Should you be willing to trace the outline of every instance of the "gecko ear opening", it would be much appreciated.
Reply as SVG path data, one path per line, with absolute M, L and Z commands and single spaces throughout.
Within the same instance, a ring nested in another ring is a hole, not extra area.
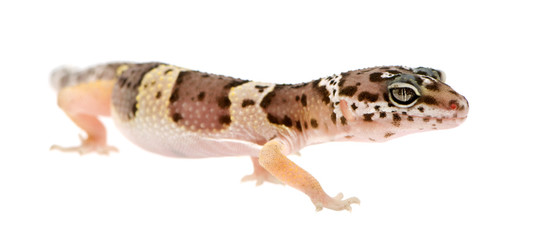
M 348 121 L 352 121 L 356 120 L 356 118 L 355 114 L 352 113 L 352 111 L 350 111 L 349 107 L 346 101 L 344 100 L 340 100 L 339 106 L 340 106 L 341 111 L 343 115 Z

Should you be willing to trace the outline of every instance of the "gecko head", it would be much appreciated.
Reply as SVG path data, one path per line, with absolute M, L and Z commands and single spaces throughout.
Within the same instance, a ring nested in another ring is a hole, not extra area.
M 438 70 L 423 67 L 415 68 L 410 68 L 391 66 L 370 69 L 364 73 L 360 71 L 347 72 L 343 84 L 340 88 L 339 94 L 340 102 L 339 106 L 341 113 L 346 119 L 350 119 L 351 129 L 356 129 L 361 135 L 365 134 L 371 141 L 384 141 L 391 138 L 421 131 L 452 128 L 459 125 L 466 119 L 469 107 L 466 99 L 445 83 L 445 74 Z M 350 94 L 345 94 L 345 86 L 356 86 L 357 90 Z

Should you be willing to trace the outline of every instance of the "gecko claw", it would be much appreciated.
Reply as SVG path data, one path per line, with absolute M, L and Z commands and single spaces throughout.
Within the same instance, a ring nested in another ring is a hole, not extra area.
M 360 201 L 359 199 L 355 197 L 351 197 L 347 199 L 343 200 L 343 195 L 344 194 L 340 193 L 335 196 L 331 198 L 328 197 L 328 199 L 322 203 L 322 201 L 313 201 L 314 204 L 317 212 L 322 210 L 324 207 L 330 209 L 339 211 L 340 210 L 346 210 L 350 212 L 352 211 L 351 203 L 352 204 L 356 204 L 360 205 Z
M 58 150 L 64 152 L 76 152 L 80 154 L 80 155 L 84 155 L 90 153 L 95 152 L 102 155 L 109 155 L 110 152 L 118 152 L 118 149 L 116 147 L 107 145 L 101 141 L 97 141 L 92 138 L 85 138 L 81 135 L 79 135 L 80 141 L 81 139 L 81 146 L 65 147 L 57 145 L 52 145 L 49 150 Z

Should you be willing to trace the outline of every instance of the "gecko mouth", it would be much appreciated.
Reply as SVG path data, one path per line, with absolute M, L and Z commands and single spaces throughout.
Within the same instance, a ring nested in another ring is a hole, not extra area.
M 467 118 L 467 115 L 463 116 L 439 117 L 425 116 L 421 116 L 409 115 L 413 120 L 414 121 L 420 122 L 425 124 L 429 124 L 435 129 L 443 129 L 452 128 L 457 126 L 463 123 Z

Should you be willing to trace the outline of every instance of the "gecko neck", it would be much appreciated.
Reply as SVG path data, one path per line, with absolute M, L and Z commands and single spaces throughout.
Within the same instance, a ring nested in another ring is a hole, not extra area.
M 272 123 L 285 126 L 282 137 L 286 138 L 295 143 L 293 148 L 298 149 L 307 145 L 315 144 L 324 142 L 345 140 L 346 136 L 350 135 L 351 128 L 348 124 L 348 120 L 345 118 L 340 109 L 340 100 L 338 96 L 338 85 L 341 75 L 334 75 L 306 83 L 290 85 L 276 85 L 271 92 L 267 94 L 270 105 L 264 98 L 261 104 L 267 115 L 268 120 Z

